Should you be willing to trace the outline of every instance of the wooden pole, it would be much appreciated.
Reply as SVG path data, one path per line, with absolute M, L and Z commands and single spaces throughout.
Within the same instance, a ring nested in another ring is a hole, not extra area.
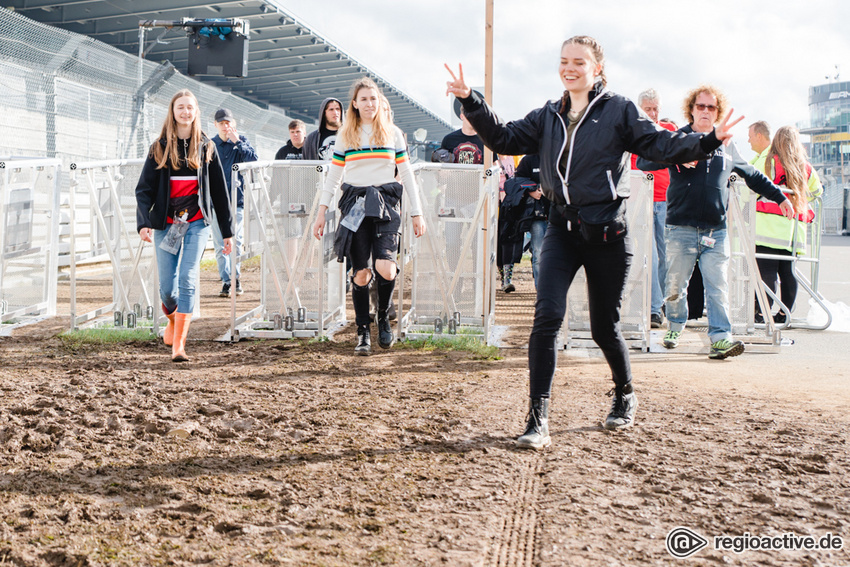
M 486 0 L 485 25 L 485 99 L 489 105 L 493 105 L 493 26 L 494 0 Z M 491 165 L 494 157 L 491 150 L 485 146 L 484 154 L 484 158 L 485 169 Z

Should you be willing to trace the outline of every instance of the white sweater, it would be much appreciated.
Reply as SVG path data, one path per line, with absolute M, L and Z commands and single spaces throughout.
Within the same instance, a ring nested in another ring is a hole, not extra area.
M 327 206 L 331 204 L 336 189 L 344 182 L 353 186 L 378 186 L 395 182 L 395 168 L 398 167 L 404 189 L 408 199 L 408 208 L 410 216 L 421 215 L 421 207 L 418 188 L 414 178 L 402 132 L 398 127 L 393 126 L 394 136 L 392 147 L 371 147 L 370 142 L 371 131 L 367 128 L 361 128 L 361 149 L 343 148 L 341 139 L 338 135 L 333 151 L 331 166 L 323 188 L 320 204 Z

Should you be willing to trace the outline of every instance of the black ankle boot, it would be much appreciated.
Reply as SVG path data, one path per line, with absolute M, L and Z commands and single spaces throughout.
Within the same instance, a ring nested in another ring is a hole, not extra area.
M 370 326 L 368 325 L 358 325 L 357 330 L 357 344 L 354 350 L 356 354 L 363 356 L 367 356 L 371 354 L 371 337 Z
M 527 425 L 524 433 L 516 441 L 517 447 L 539 450 L 550 445 L 551 441 L 548 426 L 549 398 L 531 398 L 530 403 Z

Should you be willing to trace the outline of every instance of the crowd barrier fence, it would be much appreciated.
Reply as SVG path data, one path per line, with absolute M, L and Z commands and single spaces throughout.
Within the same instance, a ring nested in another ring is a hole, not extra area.
M 653 177 L 651 173 L 632 172 L 628 179 L 630 194 L 627 203 L 627 220 L 633 255 L 620 311 L 620 325 L 623 336 L 630 348 L 649 350 L 650 338 L 650 319 L 652 246 L 654 246 L 653 227 Z M 596 347 L 591 337 L 586 275 L 583 266 L 577 273 L 567 296 L 567 311 L 561 331 L 561 339 L 563 348 Z
M 232 186 L 237 186 L 241 173 L 244 192 L 244 237 L 242 254 L 237 256 L 235 246 L 231 253 L 231 263 L 260 255 L 261 272 L 260 301 L 246 312 L 237 313 L 235 295 L 232 299 L 230 340 L 252 337 L 261 338 L 301 338 L 325 336 L 345 324 L 345 267 L 333 254 L 333 242 L 338 221 L 335 203 L 327 210 L 325 232 L 321 241 L 314 238 L 311 229 L 318 210 L 321 191 L 329 163 L 314 161 L 260 161 L 233 165 Z
M 136 205 L 135 188 L 145 160 L 137 159 L 74 163 L 70 167 L 70 183 L 68 197 L 70 212 L 70 302 L 71 330 L 87 324 L 111 328 L 151 327 L 153 333 L 157 333 L 159 324 L 159 303 L 154 245 L 141 241 L 136 231 Z M 113 301 L 85 313 L 77 313 L 77 284 L 79 279 L 77 271 L 78 263 L 106 254 L 112 275 Z M 111 322 L 105 324 L 102 317 L 111 312 Z
M 0 159 L 0 262 L 0 335 L 14 328 L 47 317 L 56 315 L 58 244 L 60 213 L 60 197 L 59 184 L 61 161 L 56 159 L 36 159 L 28 160 Z
M 401 240 L 402 258 L 399 277 L 401 282 L 410 281 L 410 302 L 404 299 L 404 286 L 398 286 L 399 304 L 406 306 L 399 325 L 401 336 L 417 339 L 432 336 L 448 338 L 470 336 L 492 344 L 492 333 L 495 316 L 497 222 L 499 186 L 498 168 L 485 169 L 481 166 L 454 164 L 428 163 L 414 166 L 427 232 L 419 238 L 413 238 L 412 222 L 407 214 Z

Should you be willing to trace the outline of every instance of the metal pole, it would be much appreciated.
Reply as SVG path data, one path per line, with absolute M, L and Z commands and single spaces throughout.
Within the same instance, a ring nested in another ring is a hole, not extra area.
M 486 0 L 485 23 L 485 99 L 489 105 L 493 105 L 493 26 L 494 0 Z M 493 162 L 493 156 L 492 152 L 489 148 L 485 147 L 484 152 L 484 158 L 485 170 L 491 166 Z

